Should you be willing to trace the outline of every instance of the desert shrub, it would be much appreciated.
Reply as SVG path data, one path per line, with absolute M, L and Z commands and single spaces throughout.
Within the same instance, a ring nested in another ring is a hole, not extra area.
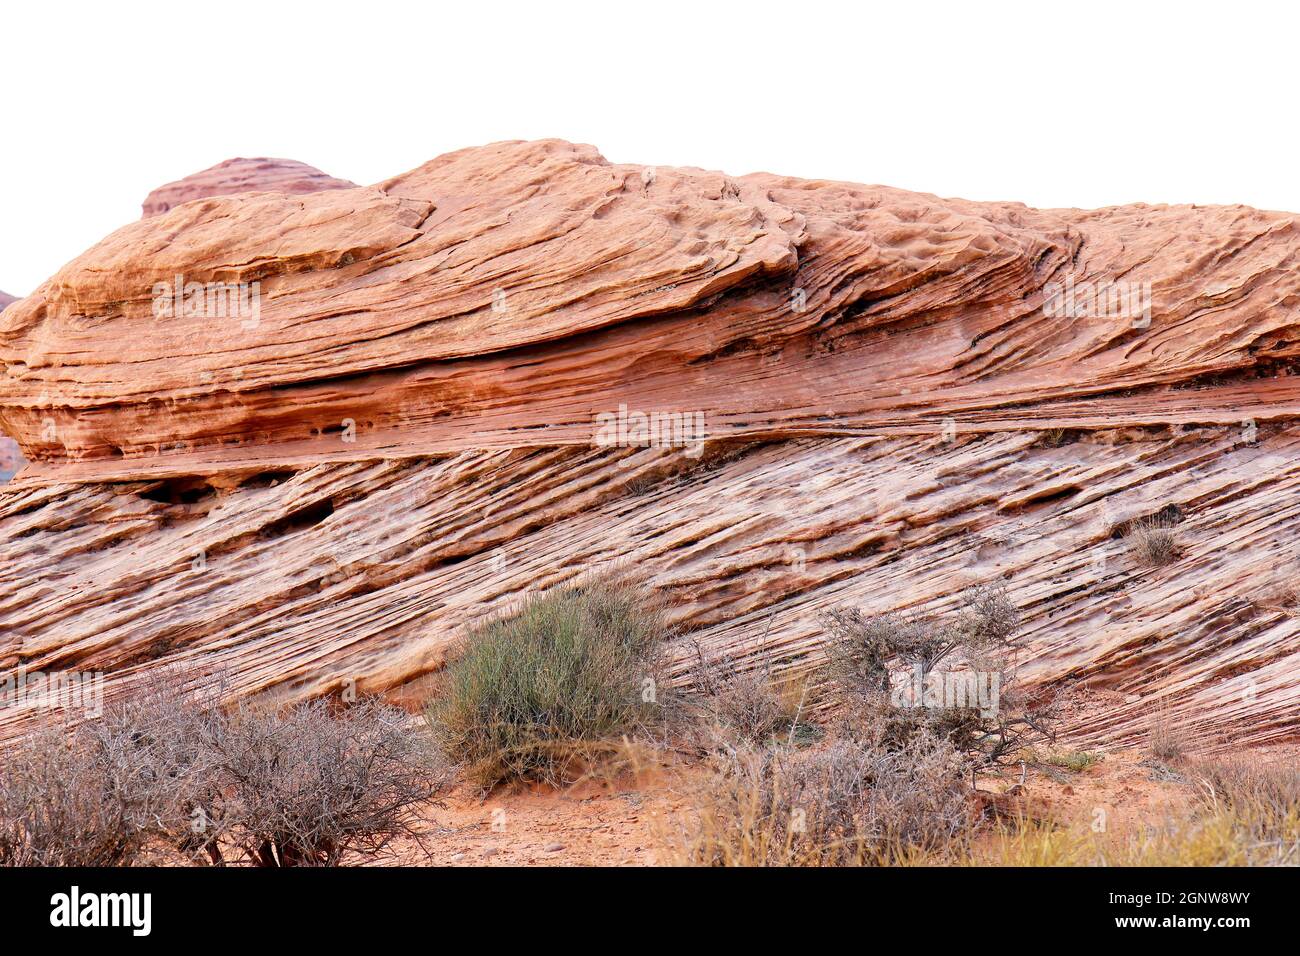
M 967 824 L 963 760 L 946 740 L 924 734 L 913 737 L 906 748 L 887 747 L 876 738 L 841 737 L 818 749 L 800 751 L 782 747 L 741 751 L 721 759 L 693 797 L 699 810 L 685 830 L 665 836 L 669 862 L 681 865 L 730 866 L 792 866 L 873 865 L 899 861 L 919 852 L 941 853 L 958 844 Z
M 689 735 L 695 744 L 705 750 L 730 749 L 760 746 L 781 738 L 790 740 L 799 728 L 806 696 L 792 684 L 779 686 L 768 665 L 741 670 L 730 660 L 708 657 L 698 642 L 695 646 L 695 660 L 690 672 L 691 682 L 695 692 L 686 702 L 689 706 L 682 708 L 691 722 Z
M 183 729 L 195 723 L 175 680 L 160 678 L 143 686 L 130 699 L 109 705 L 98 719 L 71 726 L 47 726 L 6 752 L 0 788 L 0 863 L 11 865 L 72 866 L 125 866 L 157 853 L 160 846 L 185 830 L 187 801 L 202 786 L 208 766 Z
M 4 754 L 4 772 L 0 780 L 0 864 L 11 866 L 120 866 L 135 863 L 151 840 L 154 796 L 142 783 L 132 768 L 102 764 L 85 739 L 58 728 L 37 733 Z
M 1179 556 L 1181 549 L 1173 519 L 1162 516 L 1154 517 L 1134 522 L 1129 528 L 1125 536 L 1133 553 L 1145 564 L 1153 566 L 1161 566 L 1172 562 Z
M 902 747 L 916 734 L 933 734 L 948 740 L 958 749 L 990 763 L 1012 758 L 1034 736 L 1049 736 L 1054 699 L 1032 702 L 1016 680 L 1021 642 L 1018 637 L 1019 613 L 1001 586 L 985 586 L 966 590 L 960 611 L 945 618 L 903 613 L 867 615 L 855 608 L 835 608 L 823 615 L 823 623 L 830 636 L 828 649 L 832 672 L 846 693 L 852 717 L 884 728 L 886 742 Z M 975 680 L 998 695 L 986 709 L 968 694 L 964 700 L 918 698 L 943 677 L 955 688 L 970 689 Z
M 656 671 L 657 654 L 665 629 L 661 610 L 642 588 L 614 578 L 601 578 L 560 587 L 528 600 L 517 612 L 491 620 L 471 633 L 444 675 L 442 686 L 427 710 L 429 727 L 444 753 L 464 766 L 470 777 L 485 787 L 512 780 L 535 779 L 554 783 L 569 778 L 576 769 L 610 751 L 622 737 L 639 733 L 658 719 L 661 710 L 644 690 Z
M 420 749 L 427 741 L 404 725 L 410 720 L 403 712 L 367 700 L 332 716 L 323 703 L 305 704 L 283 711 L 222 710 L 205 691 L 185 691 L 182 680 L 169 677 L 146 684 L 129 699 L 109 706 L 101 717 L 70 728 L 51 728 L 33 735 L 4 754 L 5 772 L 0 778 L 0 863 L 12 865 L 118 866 L 181 859 L 218 864 L 238 862 L 260 865 L 338 865 L 348 853 L 375 858 L 399 835 L 412 835 L 416 807 L 432 798 L 445 781 L 437 765 Z
M 331 714 L 327 703 L 318 700 L 275 712 L 243 707 L 205 729 L 205 748 L 211 753 L 218 786 L 203 814 L 208 847 L 218 849 L 217 862 L 244 862 L 263 867 L 338 866 L 350 853 L 373 859 L 384 856 L 399 836 L 419 842 L 418 809 L 434 799 L 447 778 L 423 736 L 411 732 L 405 712 L 375 701 L 362 701 Z

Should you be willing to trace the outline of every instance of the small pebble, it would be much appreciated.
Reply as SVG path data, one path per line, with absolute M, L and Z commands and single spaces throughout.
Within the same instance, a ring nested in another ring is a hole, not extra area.
M 562 843 L 552 843 L 544 846 L 544 852 L 551 853 L 558 852 L 566 848 Z

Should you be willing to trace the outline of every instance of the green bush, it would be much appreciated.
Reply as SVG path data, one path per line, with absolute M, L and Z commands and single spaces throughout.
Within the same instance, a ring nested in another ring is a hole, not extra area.
M 447 668 L 440 691 L 426 711 L 431 730 L 447 756 L 463 765 L 470 777 L 485 787 L 512 780 L 564 781 L 588 763 L 613 749 L 623 737 L 635 735 L 656 721 L 661 711 L 652 692 L 659 646 L 665 630 L 662 613 L 643 588 L 609 577 L 557 588 L 529 600 L 516 612 L 490 621 L 469 634 L 461 652 Z

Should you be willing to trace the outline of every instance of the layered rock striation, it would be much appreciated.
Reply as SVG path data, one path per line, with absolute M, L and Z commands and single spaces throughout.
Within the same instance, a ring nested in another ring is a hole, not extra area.
M 1278 742 L 1295 736 L 1300 705 L 1300 627 L 1294 591 L 1300 352 L 1300 239 L 1295 216 L 1240 207 L 1131 206 L 1084 212 L 950 200 L 878 186 L 611 164 L 590 147 L 548 140 L 463 150 L 371 187 L 208 195 L 127 226 L 102 241 L 0 316 L 0 424 L 32 461 L 0 494 L 0 668 L 105 670 L 114 693 L 163 663 L 221 667 L 235 694 L 325 695 L 347 686 L 414 699 L 464 628 L 535 590 L 609 564 L 631 564 L 668 595 L 683 636 L 675 674 L 687 681 L 687 637 L 740 661 L 797 671 L 818 665 L 823 638 L 817 612 L 847 602 L 875 610 L 951 607 L 964 585 L 1002 579 L 1025 614 L 1035 680 L 1084 684 L 1115 699 L 1105 716 L 1074 729 L 1102 741 L 1134 742 L 1158 705 L 1205 744 Z M 1182 555 L 1167 567 L 1143 566 L 1122 537 L 1134 522 L 1158 514 L 1176 526 Z M 31 712 L 0 712 L 0 735 L 26 725 Z

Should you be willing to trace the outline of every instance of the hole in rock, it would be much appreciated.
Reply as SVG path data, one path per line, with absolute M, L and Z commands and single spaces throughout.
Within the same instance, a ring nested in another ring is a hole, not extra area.
M 314 527 L 334 513 L 334 507 L 331 499 L 325 499 L 314 504 L 301 508 L 266 526 L 259 533 L 259 537 L 266 539 L 279 537 Z
M 1071 485 L 1060 488 L 1048 490 L 1029 496 L 1021 501 L 1016 510 L 1028 510 L 1042 507 L 1071 498 L 1080 492 L 1081 488 L 1076 485 Z
M 1154 512 L 1130 521 L 1121 522 L 1112 526 L 1110 533 L 1111 539 L 1120 539 L 1126 536 L 1140 523 L 1144 521 L 1157 521 L 1167 525 L 1172 525 L 1180 523 L 1186 518 L 1182 508 L 1176 504 L 1171 503 Z
M 297 470 L 287 469 L 289 470 L 274 470 L 262 472 L 252 475 L 240 482 L 239 488 L 267 488 L 277 485 L 282 484 L 297 475 Z
M 165 479 L 153 487 L 139 493 L 140 498 L 170 505 L 191 505 L 214 496 L 216 492 L 215 488 L 204 479 L 193 477 Z

